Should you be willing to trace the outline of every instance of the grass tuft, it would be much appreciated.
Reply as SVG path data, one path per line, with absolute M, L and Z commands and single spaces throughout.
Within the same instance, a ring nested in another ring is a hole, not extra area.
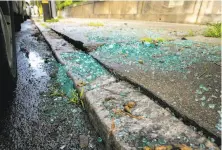
M 70 102 L 76 104 L 80 105 L 84 108 L 83 96 L 84 92 L 84 88 L 82 88 L 81 91 L 80 96 L 76 90 L 72 90 L 71 97 L 69 99 Z
M 42 26 L 46 28 L 48 28 L 47 24 L 43 23 L 41 23 Z
M 143 37 L 145 38 L 141 38 L 140 41 L 145 42 L 151 43 L 160 42 L 158 43 L 164 42 L 167 40 L 163 38 L 159 38 L 153 39 L 149 37 Z
M 213 37 L 220 38 L 221 36 L 221 23 L 216 23 L 212 24 L 209 24 L 207 29 L 204 31 L 203 35 L 206 37 Z
M 193 31 L 194 30 L 189 30 L 188 33 L 187 37 L 188 36 L 194 36 L 195 35 Z
M 92 26 L 97 27 L 104 26 L 104 24 L 103 23 L 95 22 L 91 22 L 87 24 L 89 25 L 87 26 Z
M 60 20 L 56 18 L 52 18 L 54 19 L 46 20 L 47 24 L 48 23 L 58 22 Z
M 59 19 L 63 19 L 63 17 L 61 16 L 56 17 Z

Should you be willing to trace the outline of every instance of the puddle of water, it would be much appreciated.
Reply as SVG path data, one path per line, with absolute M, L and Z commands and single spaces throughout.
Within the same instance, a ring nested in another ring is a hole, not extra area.
M 29 55 L 29 62 L 30 66 L 33 70 L 34 71 L 33 73 L 37 79 L 38 78 L 39 78 L 43 76 L 47 76 L 47 73 L 43 70 L 42 65 L 44 63 L 44 59 L 43 61 L 42 57 L 39 56 L 38 53 L 34 52 L 30 52 Z

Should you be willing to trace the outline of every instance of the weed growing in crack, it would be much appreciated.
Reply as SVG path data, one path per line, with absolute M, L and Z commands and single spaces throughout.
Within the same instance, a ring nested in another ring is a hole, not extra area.
M 76 90 L 72 90 L 71 95 L 71 97 L 69 99 L 70 102 L 78 105 L 81 104 L 81 105 L 84 109 L 83 94 L 84 96 L 84 88 L 82 88 L 79 96 L 78 92 Z

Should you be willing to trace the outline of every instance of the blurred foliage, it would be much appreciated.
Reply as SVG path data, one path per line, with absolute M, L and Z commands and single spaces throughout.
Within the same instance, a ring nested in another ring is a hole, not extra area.
M 42 26 L 46 28 L 50 28 L 44 23 L 41 23 Z
M 144 37 L 139 40 L 143 42 L 153 43 L 158 42 L 163 42 L 167 40 L 163 38 L 159 38 L 161 37 L 155 39 L 148 37 Z
M 215 37 L 220 38 L 221 36 L 221 23 L 216 23 L 212 24 L 209 24 L 207 29 L 204 31 L 203 35 L 207 37 Z
M 42 5 L 40 2 L 39 5 L 37 5 L 39 13 L 39 17 L 40 16 L 43 14 L 43 10 Z
M 193 31 L 194 30 L 189 30 L 188 33 L 187 37 L 188 36 L 194 36 L 195 35 Z
M 63 19 L 63 17 L 61 16 L 56 17 L 59 19 Z
M 56 18 L 52 18 L 54 19 L 46 20 L 47 24 L 48 23 L 58 22 L 60 20 Z
M 83 2 L 84 1 L 79 0 L 81 1 L 64 0 L 60 1 L 57 0 L 56 2 L 56 6 L 58 10 L 61 10 L 66 7 L 72 5 L 77 5 Z
M 43 13 L 43 10 L 41 1 L 32 0 L 34 1 L 30 1 L 30 3 L 33 7 L 35 4 L 38 8 L 38 12 L 40 17 Z
M 140 41 L 145 42 L 147 42 L 152 43 L 153 39 L 148 37 L 144 37 L 140 39 Z

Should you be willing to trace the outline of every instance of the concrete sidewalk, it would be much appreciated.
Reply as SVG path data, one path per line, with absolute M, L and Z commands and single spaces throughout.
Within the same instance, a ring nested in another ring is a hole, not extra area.
M 82 88 L 78 87 L 80 81 L 88 84 L 84 86 L 85 94 L 86 94 L 86 108 L 94 125 L 103 136 L 103 138 L 108 146 L 117 146 L 116 149 L 124 148 L 123 149 L 135 149 L 135 148 L 144 147 L 144 146 L 153 146 L 153 145 L 174 144 L 185 143 L 194 148 L 198 148 L 201 149 L 201 147 L 209 144 L 206 144 L 207 141 L 210 142 L 174 117 L 170 113 L 152 101 L 147 96 L 141 94 L 140 89 L 136 89 L 128 83 L 122 81 L 118 81 L 87 54 L 77 51 L 69 45 L 68 43 L 47 29 L 47 31 L 39 25 L 37 26 L 39 27 L 49 44 L 50 44 L 57 58 L 60 60 L 61 63 L 64 64 L 68 70 L 68 73 L 73 80 L 75 84 L 80 91 Z M 136 107 L 131 110 L 133 115 L 122 115 L 123 105 L 130 101 L 136 102 Z M 102 63 L 103 58 L 112 60 L 112 57 L 117 57 L 118 55 L 110 55 L 109 59 L 106 58 L 108 55 L 98 55 L 98 51 L 90 53 L 95 57 L 98 56 L 97 59 L 101 60 Z M 109 63 L 104 63 L 107 66 L 114 69 L 115 72 L 119 72 L 112 64 L 116 61 L 109 61 Z M 110 137 L 110 129 L 112 132 L 113 124 L 115 125 L 115 130 L 117 128 L 118 131 L 115 131 L 114 135 Z M 117 68 L 124 67 L 125 65 L 118 65 Z M 115 43 L 109 43 L 108 46 L 111 44 L 111 48 Z M 116 118 L 116 113 L 121 116 Z M 101 42 L 97 42 L 96 44 L 101 44 Z M 142 117 L 143 119 L 138 119 L 138 117 Z M 140 65 L 145 63 L 138 63 Z M 112 120 L 114 118 L 114 124 Z M 120 70 L 123 70 L 127 68 L 121 69 Z M 55 29 L 61 26 L 58 26 Z M 79 41 L 78 39 L 74 39 Z M 203 87 L 201 86 L 201 90 Z M 86 43 L 89 44 L 90 42 Z M 84 36 L 81 37 L 84 38 Z M 127 41 L 128 39 L 125 39 Z M 106 44 L 104 46 L 107 46 Z M 206 87 L 204 88 L 206 90 Z M 154 134 L 155 136 L 152 136 Z
M 207 38 L 200 35 L 206 26 L 169 23 L 160 23 L 110 20 L 82 19 L 70 19 L 49 25 L 52 29 L 64 35 L 74 41 L 78 41 L 82 42 L 84 48 L 88 48 L 89 51 L 94 51 L 89 53 L 108 68 L 112 70 L 120 76 L 140 86 L 149 92 L 151 96 L 162 101 L 164 106 L 169 107 L 178 115 L 182 117 L 185 122 L 189 122 L 194 125 L 219 138 L 221 131 L 221 81 L 221 68 L 220 63 L 221 59 L 220 42 L 220 38 Z M 155 46 L 148 44 L 141 44 L 140 39 L 144 37 L 150 37 L 154 39 L 163 38 L 171 40 Z M 191 37 L 193 40 L 181 40 L 181 37 L 185 37 L 191 29 L 198 36 Z M 105 26 L 97 27 L 89 26 L 90 22 L 101 23 Z M 205 43 L 200 41 L 207 39 Z

